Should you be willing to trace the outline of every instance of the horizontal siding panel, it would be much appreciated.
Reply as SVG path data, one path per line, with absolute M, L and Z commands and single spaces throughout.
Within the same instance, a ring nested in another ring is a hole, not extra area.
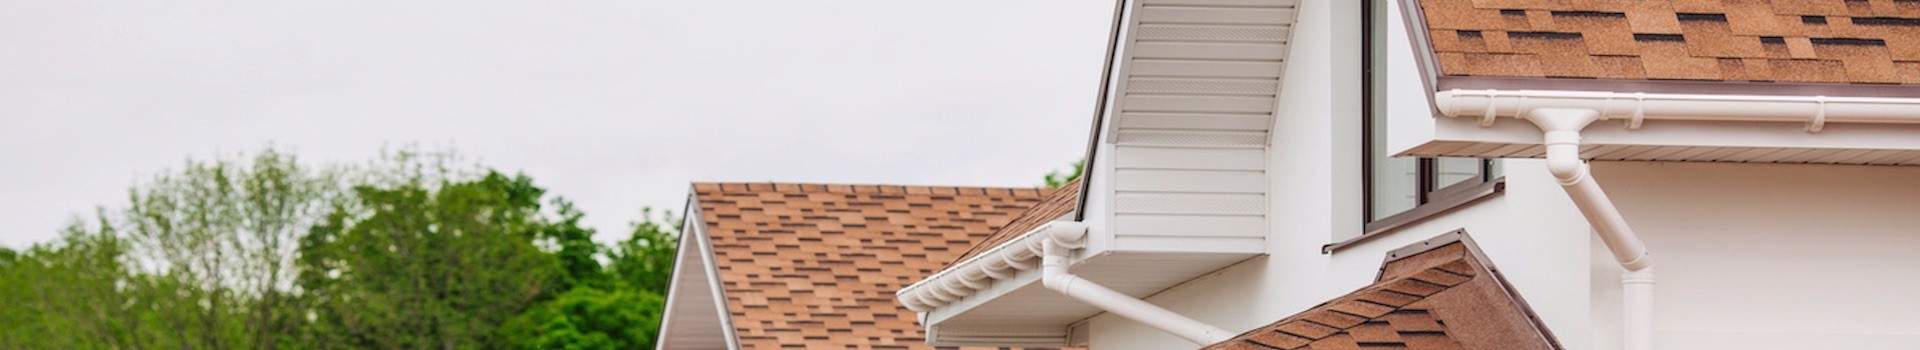
M 1290 28 L 1285 26 L 1245 25 L 1213 25 L 1162 24 L 1158 25 L 1142 25 L 1133 33 L 1135 40 L 1148 41 L 1183 41 L 1206 42 L 1254 42 L 1283 43 L 1289 40 Z
M 1137 130 L 1122 130 L 1115 135 L 1115 144 L 1123 145 L 1216 148 L 1265 148 L 1267 137 L 1264 132 L 1189 131 Z
M 1178 42 L 1140 42 L 1133 46 L 1135 58 L 1147 59 L 1229 60 L 1245 60 L 1278 61 L 1283 59 L 1288 45 L 1282 44 L 1258 43 L 1200 43 Z
M 1264 150 L 1256 149 L 1165 148 L 1152 147 L 1118 146 L 1115 152 L 1115 166 L 1120 169 L 1159 169 L 1263 171 L 1266 163 Z
M 1264 172 L 1244 171 L 1120 169 L 1116 171 L 1114 183 L 1117 191 L 1188 192 L 1211 193 L 1265 193 L 1266 184 Z
M 1122 108 L 1122 112 L 1163 112 L 1206 113 L 1248 113 L 1271 114 L 1275 107 L 1275 98 L 1268 96 L 1193 96 L 1171 95 L 1135 95 L 1126 96 Z
M 1135 236 L 1117 236 L 1113 244 L 1114 250 L 1118 252 L 1135 253 L 1177 252 L 1182 253 L 1226 253 L 1259 254 L 1265 252 L 1265 237 L 1202 237 L 1133 235 Z
M 1150 6 L 1168 5 L 1179 6 L 1220 6 L 1243 7 L 1297 7 L 1300 0 L 1144 0 L 1143 3 Z
M 1176 214 L 1199 215 L 1217 215 L 1226 216 L 1263 215 L 1266 211 L 1266 199 L 1265 195 L 1231 194 L 1175 194 L 1153 193 L 1115 193 L 1114 204 L 1115 214 L 1154 214 L 1169 215 Z
M 1117 126 L 1123 129 L 1134 128 L 1200 130 L 1222 130 L 1255 131 L 1263 132 L 1269 130 L 1273 124 L 1273 117 L 1269 115 L 1203 114 L 1157 113 L 1144 112 L 1140 113 L 1122 113 Z
M 1286 23 L 1294 18 L 1295 9 L 1289 8 L 1252 8 L 1189 6 L 1167 6 L 1150 5 L 1142 7 L 1137 18 L 1142 24 L 1237 24 L 1276 25 Z
M 1264 216 L 1193 216 L 1171 215 L 1128 214 L 1116 216 L 1114 225 L 1117 235 L 1179 236 L 1208 237 L 1263 237 L 1267 226 Z
M 1181 79 L 1159 78 L 1135 78 L 1128 82 L 1126 87 L 1128 93 L 1167 94 L 1203 95 L 1276 96 L 1279 83 L 1277 79 Z
M 1235 77 L 1258 78 L 1279 78 L 1283 71 L 1283 65 L 1280 61 L 1262 62 L 1202 61 L 1182 60 L 1153 60 L 1143 59 L 1133 61 L 1129 69 L 1132 77 L 1174 76 L 1191 77 Z

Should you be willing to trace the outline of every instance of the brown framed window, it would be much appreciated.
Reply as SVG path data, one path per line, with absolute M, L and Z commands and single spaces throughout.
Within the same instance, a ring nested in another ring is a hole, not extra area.
M 1388 50 L 1405 49 L 1389 46 L 1387 38 L 1390 21 L 1397 19 L 1389 13 L 1388 2 L 1398 0 L 1362 0 L 1363 26 L 1362 64 L 1363 164 L 1365 230 L 1359 239 L 1436 214 L 1499 190 L 1498 163 L 1490 159 L 1445 157 L 1435 158 L 1394 157 L 1387 151 L 1387 85 L 1390 74 L 1419 74 L 1415 72 L 1393 72 L 1388 70 Z

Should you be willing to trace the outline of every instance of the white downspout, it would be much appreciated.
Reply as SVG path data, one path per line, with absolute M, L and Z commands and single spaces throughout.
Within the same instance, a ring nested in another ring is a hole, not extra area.
M 1645 245 L 1632 230 L 1617 209 L 1592 177 L 1589 166 L 1580 157 L 1581 129 L 1600 118 L 1600 112 L 1592 109 L 1564 108 L 1538 108 L 1528 112 L 1524 117 L 1543 130 L 1548 168 L 1609 249 L 1624 270 L 1623 282 L 1623 350 L 1651 350 L 1653 346 L 1653 263 Z
M 1044 286 L 1061 294 L 1084 302 L 1116 315 L 1160 329 L 1203 346 L 1228 341 L 1236 334 L 1173 312 L 1069 273 L 1071 251 L 1085 245 L 1085 225 L 1058 225 L 1063 226 L 1078 226 L 1078 230 L 1062 227 L 1042 233 L 1053 235 L 1052 239 L 1043 239 L 1042 273 Z

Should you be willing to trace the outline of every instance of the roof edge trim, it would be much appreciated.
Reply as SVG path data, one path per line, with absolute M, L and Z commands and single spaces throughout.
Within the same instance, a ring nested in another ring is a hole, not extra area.
M 666 311 L 677 302 L 676 293 L 684 273 L 702 273 L 706 275 L 707 282 L 704 288 L 714 300 L 715 312 L 721 325 L 724 343 L 731 349 L 740 349 L 738 334 L 728 308 L 723 283 L 720 279 L 710 240 L 706 234 L 704 217 L 700 214 L 697 190 L 689 186 L 689 196 L 683 209 L 683 220 L 674 259 L 675 265 L 669 276 L 669 284 L 663 306 L 661 323 L 656 335 L 656 348 L 666 349 L 667 344 L 664 340 L 667 334 L 672 312 Z M 702 266 L 698 272 L 690 272 L 686 264 L 680 264 L 687 254 L 696 254 Z
M 1068 221 L 1054 221 L 1039 226 L 971 258 L 954 264 L 946 269 L 899 290 L 896 294 L 898 301 L 912 311 L 925 313 L 963 299 L 990 286 L 995 281 L 1008 279 L 1022 271 L 1039 269 L 1045 243 L 1051 241 L 1057 244 L 1068 244 L 1077 239 L 1074 234 L 1084 234 L 1087 228 L 1084 224 Z M 1055 227 L 1061 225 L 1072 225 L 1078 227 Z
M 1486 77 L 1475 76 L 1438 76 L 1435 84 L 1431 85 L 1434 91 L 1463 90 L 1556 90 L 1599 91 L 1633 91 L 1650 93 L 1697 94 L 1703 91 L 1711 91 L 1716 94 L 1782 96 L 1845 96 L 1894 98 L 1920 96 L 1920 85 L 1808 83 L 1721 81 L 1655 80 Z

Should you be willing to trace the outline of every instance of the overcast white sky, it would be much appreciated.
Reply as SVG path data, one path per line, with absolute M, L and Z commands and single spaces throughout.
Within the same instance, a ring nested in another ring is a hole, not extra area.
M 621 235 L 642 205 L 680 209 L 688 181 L 779 181 L 1034 186 L 1048 170 L 1060 169 L 1082 156 L 1113 0 L 1012 1 L 812 0 L 800 1 L 66 1 L 0 0 L 0 245 L 19 247 L 52 239 L 62 223 L 99 205 L 120 206 L 128 186 L 187 158 L 259 150 L 270 143 L 292 149 L 309 161 L 357 162 L 376 156 L 383 147 L 407 144 L 448 145 L 497 169 L 524 171 L 552 192 L 577 201 L 605 241 Z

